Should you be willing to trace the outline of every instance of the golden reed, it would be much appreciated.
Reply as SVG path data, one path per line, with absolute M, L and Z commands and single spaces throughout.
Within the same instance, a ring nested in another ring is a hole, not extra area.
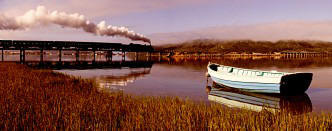
M 182 100 L 178 98 L 166 97 L 145 97 L 126 95 L 120 92 L 99 92 L 93 81 L 78 78 L 46 70 L 34 70 L 24 66 L 12 63 L 0 63 L 0 130 L 26 130 L 39 129 L 60 130 L 67 129 L 71 130 L 82 129 L 123 129 L 127 130 L 138 129 L 144 130 L 149 129 L 155 130 L 161 128 L 169 130 L 218 130 L 222 129 L 227 130 L 289 130 L 331 130 L 332 122 L 332 115 L 329 113 L 312 113 L 293 116 L 289 113 L 283 112 L 276 114 L 265 112 L 258 113 L 242 109 L 230 109 L 217 104 L 208 105 L 203 103 L 195 103 L 189 100 Z

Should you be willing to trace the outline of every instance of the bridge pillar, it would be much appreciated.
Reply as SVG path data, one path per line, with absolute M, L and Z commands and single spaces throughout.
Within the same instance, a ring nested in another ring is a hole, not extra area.
M 124 50 L 122 53 L 122 61 L 125 61 L 126 57 L 126 54 Z
M 112 57 L 113 55 L 112 51 L 107 51 L 106 56 L 106 61 L 112 61 Z
M 40 52 L 40 62 L 43 62 L 43 49 L 41 47 Z
M 20 61 L 21 63 L 25 62 L 25 51 L 22 47 L 20 50 Z
M 162 57 L 162 53 L 160 52 L 158 53 L 159 57 L 159 62 L 161 62 Z
M 93 62 L 97 61 L 96 60 L 96 52 L 97 51 L 93 50 Z
M 4 61 L 4 48 L 2 48 L 2 61 Z
M 22 57 L 24 63 L 25 61 L 25 49 L 23 49 L 23 56 Z
M 138 52 L 135 52 L 135 61 L 138 61 Z
M 110 50 L 109 55 L 110 61 L 112 61 L 113 56 L 113 52 L 111 51 Z
M 80 53 L 78 48 L 76 51 L 76 61 L 79 62 L 79 53 Z
M 22 62 L 22 49 L 20 49 L 20 62 Z
M 59 62 L 63 61 L 62 60 L 62 49 L 59 49 Z
M 147 52 L 147 56 L 148 54 L 147 59 L 149 62 L 151 59 L 151 52 Z

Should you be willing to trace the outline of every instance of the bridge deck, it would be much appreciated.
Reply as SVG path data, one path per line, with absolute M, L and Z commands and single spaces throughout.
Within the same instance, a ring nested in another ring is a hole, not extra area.
M 71 50 L 92 51 L 114 51 L 135 52 L 152 52 L 153 48 L 149 45 L 135 44 L 132 43 L 128 45 L 123 44 L 119 43 L 112 43 L 92 42 L 86 42 L 66 41 L 37 41 L 17 40 L 0 40 L 0 49 L 7 50 Z

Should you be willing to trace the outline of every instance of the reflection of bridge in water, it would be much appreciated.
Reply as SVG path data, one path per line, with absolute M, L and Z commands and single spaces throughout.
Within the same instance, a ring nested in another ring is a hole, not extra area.
M 259 112 L 264 110 L 269 111 L 273 113 L 280 111 L 285 111 L 289 112 L 293 114 L 301 114 L 309 112 L 313 111 L 312 110 L 312 104 L 310 99 L 308 95 L 307 94 L 303 94 L 295 96 L 282 96 L 278 94 L 268 94 L 252 93 L 219 86 L 214 83 L 213 87 L 208 86 L 207 89 L 208 93 L 208 100 L 216 102 L 222 104 L 228 107 L 242 108 L 251 110 Z
M 25 62 L 26 65 L 30 67 L 36 68 L 47 69 L 59 70 L 60 69 L 77 69 L 81 70 L 86 69 L 112 69 L 131 68 L 151 68 L 153 64 L 153 62 L 149 61 L 114 61 L 94 62 L 88 62 L 84 61 L 78 62 L 50 62 L 45 62 L 34 61 L 30 62 Z
M 50 69 L 58 71 L 66 74 L 73 75 L 83 74 L 83 78 L 94 79 L 101 89 L 120 89 L 117 87 L 122 87 L 127 85 L 128 83 L 132 83 L 139 78 L 144 76 L 150 73 L 153 63 L 152 61 L 114 61 L 90 62 L 84 61 L 78 62 L 74 61 L 68 62 L 57 62 L 51 61 L 47 62 L 32 61 L 28 62 L 25 62 L 26 65 L 33 68 L 42 69 Z
M 149 74 L 150 74 L 151 68 L 138 68 L 135 70 L 133 70 L 129 68 L 128 71 L 129 69 L 128 73 L 127 73 L 120 75 L 108 75 L 96 77 L 95 79 L 99 84 L 100 88 L 105 89 L 120 89 L 115 86 L 122 87 L 126 86 L 130 83 L 132 83 L 139 78 L 143 77 Z

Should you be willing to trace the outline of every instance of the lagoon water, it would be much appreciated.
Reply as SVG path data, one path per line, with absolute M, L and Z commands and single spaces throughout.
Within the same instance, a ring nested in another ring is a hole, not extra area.
M 330 57 L 287 58 L 273 57 L 230 57 L 210 59 L 202 58 L 185 58 L 173 59 L 153 57 L 149 58 L 141 57 L 135 60 L 141 62 L 136 63 L 132 57 L 127 56 L 126 61 L 131 61 L 130 66 L 119 67 L 113 68 L 109 66 L 99 66 L 95 68 L 88 62 L 84 62 L 90 68 L 79 68 L 81 69 L 70 68 L 74 64 L 69 64 L 75 58 L 71 56 L 64 56 L 62 64 L 67 62 L 67 67 L 56 66 L 50 67 L 50 69 L 67 74 L 95 80 L 102 90 L 121 90 L 126 93 L 135 95 L 154 96 L 175 96 L 186 99 L 190 99 L 196 101 L 211 102 L 208 98 L 208 87 L 212 85 L 212 81 L 205 76 L 207 70 L 206 67 L 209 61 L 221 64 L 237 67 L 264 70 L 274 70 L 286 72 L 310 72 L 314 73 L 313 81 L 308 91 L 306 92 L 309 98 L 309 103 L 312 107 L 313 111 L 321 111 L 332 110 L 332 58 Z M 28 65 L 39 68 L 38 64 L 29 64 L 29 61 L 35 61 L 39 60 L 39 56 L 27 56 L 26 60 Z M 17 61 L 19 57 L 14 55 L 5 55 L 5 61 Z M 56 56 L 46 56 L 43 61 L 57 61 Z M 99 55 L 96 59 L 97 62 L 106 63 L 105 57 Z M 121 56 L 114 56 L 113 61 L 121 64 L 122 60 Z M 91 61 L 92 56 L 81 56 L 81 61 Z M 141 67 L 142 63 L 151 63 Z M 47 66 L 48 64 L 43 64 L 43 67 Z M 81 65 L 75 65 L 78 67 Z

